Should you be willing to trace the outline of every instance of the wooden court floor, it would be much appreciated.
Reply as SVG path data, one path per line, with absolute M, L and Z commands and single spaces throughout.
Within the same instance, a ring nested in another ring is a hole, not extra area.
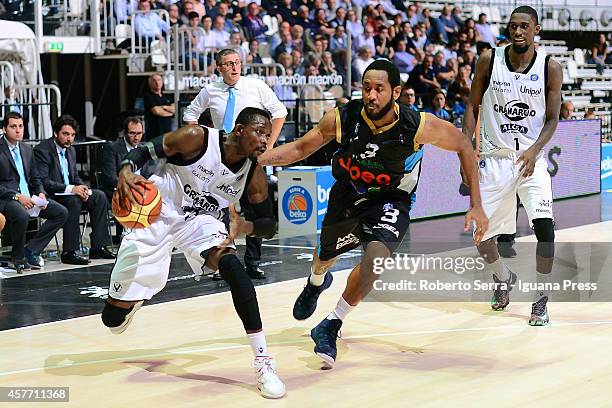
M 612 407 L 612 354 L 610 350 L 612 335 L 612 303 L 599 302 L 549 303 L 552 325 L 536 328 L 526 325 L 531 303 L 512 303 L 505 313 L 492 312 L 487 303 L 375 303 L 364 303 L 349 315 L 342 331 L 338 360 L 333 370 L 322 370 L 320 361 L 312 352 L 313 344 L 307 334 L 334 306 L 343 288 L 348 271 L 335 272 L 333 286 L 321 296 L 317 313 L 308 321 L 296 322 L 291 316 L 292 303 L 304 284 L 303 279 L 281 282 L 257 288 L 269 348 L 277 360 L 280 375 L 287 385 L 288 395 L 280 401 L 269 401 L 259 397 L 251 367 L 252 355 L 232 306 L 230 293 L 223 293 L 146 306 L 137 313 L 134 322 L 124 334 L 116 336 L 107 331 L 98 315 L 0 332 L 0 386 L 70 386 L 70 403 L 52 403 L 52 407 L 311 407 L 529 407 Z M 612 221 L 557 231 L 557 240 L 612 241 Z

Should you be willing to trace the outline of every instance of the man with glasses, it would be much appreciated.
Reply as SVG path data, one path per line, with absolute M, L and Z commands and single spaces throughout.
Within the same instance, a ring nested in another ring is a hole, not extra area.
M 183 119 L 186 124 L 198 125 L 198 118 L 209 107 L 214 128 L 224 130 L 227 134 L 233 129 L 236 117 L 241 110 L 247 107 L 254 107 L 270 111 L 272 119 L 272 132 L 268 142 L 268 149 L 272 148 L 281 131 L 287 114 L 287 110 L 284 105 L 265 82 L 259 79 L 241 76 L 242 62 L 237 51 L 233 49 L 224 49 L 216 54 L 217 69 L 223 78 L 223 82 L 213 82 L 205 86 L 187 108 L 183 115 Z M 247 271 L 251 277 L 260 279 L 265 278 L 264 273 L 258 266 L 261 255 L 261 238 L 246 237 L 247 247 L 244 261 Z M 251 222 L 254 215 L 247 200 L 241 200 L 241 206 L 245 213 L 245 218 Z
M 101 188 L 108 199 L 111 199 L 117 185 L 120 165 L 130 151 L 137 147 L 141 143 L 143 136 L 143 123 L 141 119 L 137 117 L 127 117 L 124 122 L 122 131 L 123 135 L 117 138 L 113 143 L 105 144 L 102 151 L 103 157 L 101 180 Z M 137 172 L 147 178 L 152 172 L 145 167 L 142 171 Z M 123 230 L 120 223 L 116 223 L 117 233 L 117 237 L 120 237 Z
M 398 101 L 403 104 L 407 106 L 412 110 L 416 112 L 420 111 L 419 110 L 415 105 L 416 101 L 416 96 L 415 92 L 413 88 L 409 86 L 404 86 L 401 91 L 401 93 L 400 97 Z

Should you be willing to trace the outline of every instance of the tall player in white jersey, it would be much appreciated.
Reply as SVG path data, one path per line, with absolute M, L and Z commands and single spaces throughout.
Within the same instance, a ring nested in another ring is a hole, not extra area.
M 202 275 L 204 269 L 217 270 L 230 287 L 234 306 L 243 324 L 255 356 L 254 365 L 259 387 L 264 398 L 281 398 L 285 393 L 285 386 L 277 375 L 274 360 L 269 356 L 253 284 L 236 255 L 233 239 L 242 233 L 255 237 L 270 238 L 275 234 L 276 223 L 268 193 L 267 179 L 261 167 L 257 166 L 257 157 L 265 151 L 272 128 L 269 114 L 261 109 L 249 107 L 239 112 L 234 129 L 223 142 L 224 134 L 212 128 L 189 126 L 157 138 L 131 151 L 122 165 L 117 186 L 120 202 L 125 199 L 134 200 L 130 188 L 140 188 L 140 184 L 155 183 L 163 198 L 161 217 L 148 228 L 132 230 L 123 238 L 110 279 L 109 295 L 102 313 L 102 321 L 115 335 L 124 332 L 144 300 L 149 300 L 166 285 L 173 247 L 181 249 L 196 276 Z M 257 216 L 253 222 L 242 220 L 232 206 L 246 192 Z M 155 173 L 147 180 L 132 172 L 152 159 L 160 159 Z M 229 234 L 222 220 L 222 210 L 230 207 L 231 224 Z
M 550 282 L 554 250 L 554 230 L 551 181 L 542 149 L 552 137 L 558 123 L 561 100 L 562 70 L 558 63 L 535 49 L 534 38 L 540 31 L 537 12 L 529 6 L 522 6 L 514 9 L 507 27 L 512 44 L 483 53 L 479 59 L 472 85 L 469 103 L 464 118 L 463 133 L 471 138 L 474 132 L 480 105 L 481 109 L 479 180 L 484 211 L 489 218 L 489 228 L 477 248 L 486 261 L 497 285 L 493 295 L 492 306 L 493 310 L 504 310 L 509 303 L 509 292 L 518 278 L 500 259 L 494 240 L 499 234 L 513 234 L 516 230 L 516 194 L 520 197 L 538 241 L 536 255 L 536 267 L 538 283 Z M 529 324 L 536 326 L 548 324 L 549 319 L 546 305 L 549 295 L 545 290 L 536 291 Z

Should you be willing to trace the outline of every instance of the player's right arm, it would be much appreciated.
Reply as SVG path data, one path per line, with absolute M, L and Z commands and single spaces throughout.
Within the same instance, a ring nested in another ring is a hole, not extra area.
M 312 154 L 335 138 L 341 124 L 337 122 L 337 108 L 327 112 L 316 126 L 299 139 L 267 151 L 258 157 L 258 163 L 261 165 L 270 165 L 279 166 L 288 165 L 304 159 Z
M 120 202 L 125 199 L 135 203 L 131 189 L 141 190 L 144 194 L 142 184 L 147 184 L 152 182 L 139 175 L 134 174 L 133 171 L 141 168 L 150 160 L 154 160 L 176 156 L 188 160 L 192 158 L 201 151 L 203 144 L 206 141 L 203 127 L 198 126 L 185 126 L 174 131 L 158 137 L 142 144 L 138 147 L 130 151 L 120 166 L 120 170 L 118 175 L 117 192 L 119 196 Z
M 463 134 L 467 136 L 469 140 L 472 140 L 476 126 L 479 110 L 485 90 L 489 73 L 489 68 L 491 61 L 491 50 L 486 50 L 478 59 L 476 70 L 471 86 L 470 95 L 464 116 L 462 130 Z
M 467 170 L 465 174 L 470 191 L 470 208 L 467 213 L 465 219 L 465 227 L 467 231 L 473 221 L 476 225 L 476 230 L 474 236 L 475 242 L 479 244 L 488 227 L 488 220 L 483 210 L 480 194 L 478 179 L 478 174 L 476 162 L 471 143 L 468 138 L 464 135 L 450 123 L 440 119 L 431 114 L 421 114 L 421 120 L 422 122 L 415 136 L 415 142 L 419 144 L 431 144 L 442 149 L 450 151 L 457 152 L 461 163 L 461 167 Z

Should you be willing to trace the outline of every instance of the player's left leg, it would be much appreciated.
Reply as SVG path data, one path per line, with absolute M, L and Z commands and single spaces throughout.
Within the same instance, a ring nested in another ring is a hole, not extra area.
M 533 326 L 541 326 L 549 323 L 549 317 L 547 307 L 547 303 L 550 297 L 549 291 L 545 288 L 552 282 L 552 268 L 554 257 L 554 222 L 552 204 L 552 184 L 545 159 L 541 158 L 537 161 L 533 175 L 523 181 L 519 186 L 518 191 L 528 216 L 530 225 L 534 231 L 538 241 L 536 249 L 536 279 L 539 287 L 534 296 L 529 324 Z
M 218 269 L 222 278 L 226 281 L 230 288 L 235 309 L 243 324 L 254 355 L 254 361 L 253 365 L 257 378 L 259 388 L 263 397 L 270 398 L 282 398 L 286 392 L 286 387 L 277 374 L 275 361 L 269 354 L 263 328 L 255 290 L 251 279 L 244 267 L 236 255 L 235 249 L 229 248 L 216 248 L 202 255 L 206 258 L 206 266 L 213 270 Z
M 276 365 L 274 360 L 269 354 L 264 333 L 254 285 L 244 267 L 236 255 L 235 246 L 223 247 L 218 247 L 227 237 L 225 226 L 222 222 L 208 215 L 198 215 L 192 224 L 179 233 L 179 242 L 177 246 L 185 251 L 186 255 L 193 261 L 198 253 L 201 265 L 213 271 L 219 270 L 220 275 L 227 283 L 230 289 L 235 310 L 242 322 L 255 357 L 253 365 L 256 373 L 259 388 L 262 395 L 267 398 L 280 398 L 284 396 L 286 391 L 285 386 L 276 373 Z M 194 267 L 193 262 L 189 262 L 192 267 Z
M 375 262 L 390 257 L 392 253 L 399 245 L 408 229 L 409 223 L 409 206 L 406 202 L 368 203 L 368 208 L 360 216 L 362 227 L 362 239 L 365 246 L 365 251 L 362 261 L 353 269 L 348 278 L 345 289 L 334 310 L 311 331 L 311 336 L 315 342 L 315 353 L 330 366 L 334 364 L 337 354 L 336 339 L 343 322 L 347 316 L 362 300 L 372 290 L 374 282 L 380 277 L 374 271 Z

